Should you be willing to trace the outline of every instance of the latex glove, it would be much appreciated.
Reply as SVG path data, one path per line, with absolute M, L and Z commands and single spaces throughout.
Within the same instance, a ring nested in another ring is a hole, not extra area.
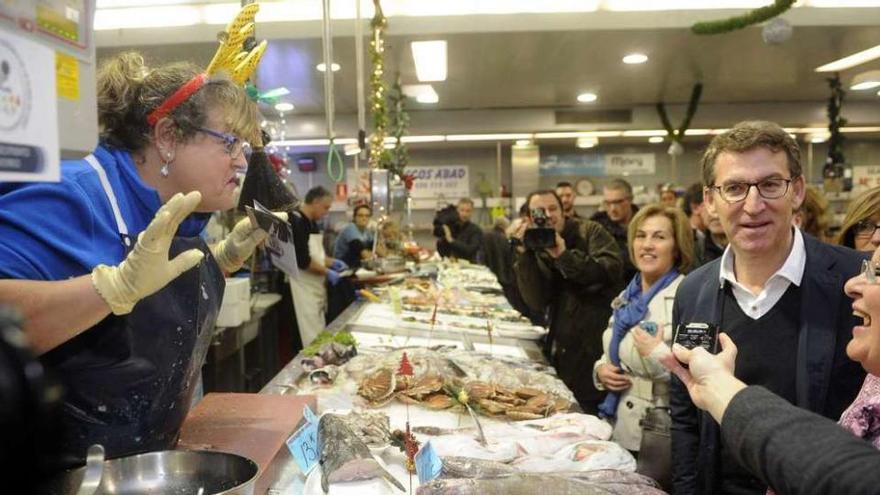
M 340 272 L 328 268 L 326 275 L 327 279 L 332 287 L 338 284 L 341 278 Z
M 259 227 L 252 224 L 249 217 L 245 217 L 237 223 L 230 234 L 211 249 L 216 260 L 223 271 L 229 273 L 237 271 L 253 253 L 256 247 L 268 237 L 268 233 Z M 286 222 L 288 218 L 286 212 L 273 213 Z
M 193 212 L 201 200 L 201 195 L 197 190 L 186 195 L 178 193 L 159 209 L 154 218 L 145 230 L 139 234 L 136 244 L 130 254 L 117 266 L 97 265 L 91 273 L 92 282 L 99 294 L 107 303 L 115 315 L 123 315 L 129 313 L 137 302 L 163 288 L 170 282 L 199 263 L 204 256 L 203 252 L 197 249 L 188 250 L 169 261 L 169 251 L 171 242 L 183 220 Z
M 333 270 L 339 272 L 343 271 L 349 268 L 347 264 L 343 261 L 335 258 L 330 267 Z

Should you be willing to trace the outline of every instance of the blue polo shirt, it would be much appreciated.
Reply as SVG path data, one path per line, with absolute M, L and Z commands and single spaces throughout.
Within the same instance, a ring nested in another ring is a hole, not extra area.
M 100 182 L 97 172 L 84 160 L 62 161 L 60 183 L 0 183 L 0 279 L 59 280 L 89 274 L 97 264 L 118 265 L 126 256 L 109 200 Z M 121 215 L 133 240 L 145 229 L 161 205 L 158 192 L 141 180 L 129 152 L 99 145 L 93 154 L 103 167 L 116 197 Z M 182 223 L 177 236 L 196 237 L 207 224 L 207 214 L 193 214 Z

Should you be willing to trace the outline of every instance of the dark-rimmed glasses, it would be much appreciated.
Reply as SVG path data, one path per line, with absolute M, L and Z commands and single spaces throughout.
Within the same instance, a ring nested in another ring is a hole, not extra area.
M 223 141 L 225 152 L 233 159 L 237 159 L 244 152 L 246 156 L 250 153 L 250 144 L 236 136 L 213 130 L 201 127 L 196 127 L 195 130 L 217 138 Z
M 853 228 L 854 235 L 858 237 L 867 238 L 873 237 L 877 230 L 880 229 L 880 224 L 876 224 L 872 221 L 867 219 L 859 222 L 854 225 Z
M 782 197 L 786 194 L 793 179 L 773 178 L 769 178 L 756 182 L 732 182 L 724 184 L 720 186 L 710 186 L 709 189 L 718 191 L 722 199 L 729 203 L 734 203 L 744 201 L 752 187 L 756 188 L 760 196 L 765 199 L 777 199 Z

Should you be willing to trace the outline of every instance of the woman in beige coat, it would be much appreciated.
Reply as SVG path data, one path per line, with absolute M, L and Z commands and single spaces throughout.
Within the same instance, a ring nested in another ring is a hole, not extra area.
M 614 313 L 603 335 L 603 355 L 593 366 L 593 377 L 596 387 L 610 392 L 600 407 L 600 415 L 615 423 L 612 439 L 630 451 L 638 452 L 641 440 L 641 421 L 650 407 L 668 407 L 669 389 L 669 374 L 661 364 L 648 356 L 656 341 L 662 340 L 669 344 L 672 337 L 672 304 L 677 287 L 693 264 L 693 235 L 686 217 L 679 209 L 656 204 L 643 207 L 632 220 L 628 229 L 628 246 L 631 258 L 639 271 L 627 287 L 613 302 Z M 630 330 L 638 326 L 653 334 L 652 338 L 638 341 Z

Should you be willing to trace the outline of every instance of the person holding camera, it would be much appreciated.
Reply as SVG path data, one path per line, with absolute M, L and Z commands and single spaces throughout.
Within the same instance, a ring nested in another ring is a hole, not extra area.
M 602 395 L 594 386 L 589 368 L 602 354 L 601 337 L 611 313 L 611 302 L 622 287 L 622 260 L 614 238 L 596 222 L 563 218 L 562 202 L 554 191 L 549 189 L 532 192 L 527 199 L 529 215 L 511 236 L 517 247 L 514 268 L 517 284 L 524 300 L 531 310 L 548 314 L 549 332 L 546 338 L 544 351 L 560 378 L 572 391 L 584 412 L 595 414 Z
M 702 325 L 711 341 L 720 328 L 737 342 L 736 377 L 747 383 L 760 385 L 800 407 L 835 420 L 856 395 L 865 373 L 846 357 L 846 347 L 860 318 L 854 316 L 843 291 L 845 279 L 857 273 L 863 257 L 851 250 L 822 243 L 792 226 L 792 216 L 804 199 L 805 185 L 797 142 L 777 124 L 757 121 L 743 122 L 713 139 L 702 159 L 705 206 L 717 215 L 730 243 L 721 257 L 692 272 L 680 285 L 673 308 L 673 324 L 679 330 L 675 339 Z M 673 491 L 677 494 L 764 494 L 767 484 L 749 473 L 736 459 L 730 446 L 720 441 L 718 426 L 709 416 L 698 411 L 681 380 L 672 377 L 670 395 L 672 426 Z
M 458 203 L 456 209 L 457 216 L 439 214 L 435 222 L 435 230 L 434 235 L 439 238 L 437 242 L 437 252 L 444 257 L 452 257 L 467 260 L 473 263 L 477 263 L 482 242 L 482 231 L 479 226 L 470 222 L 474 208 L 474 202 L 468 198 L 461 198 Z

